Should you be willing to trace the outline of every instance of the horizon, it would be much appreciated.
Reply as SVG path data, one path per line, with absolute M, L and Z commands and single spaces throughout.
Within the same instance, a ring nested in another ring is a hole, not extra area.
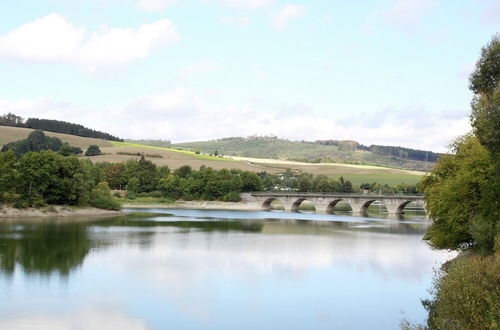
M 444 153 L 453 139 L 470 131 L 469 114 L 472 94 L 468 89 L 468 78 L 483 47 L 500 28 L 500 4 L 494 1 L 447 3 L 435 1 L 386 0 L 375 3 L 364 1 L 353 4 L 327 1 L 237 0 L 99 0 L 87 1 L 43 0 L 37 1 L 22 0 L 3 5 L 0 23 L 0 70 L 5 73 L 0 77 L 0 108 L 3 113 L 11 112 L 21 116 L 68 121 L 127 139 L 162 139 L 178 143 L 220 139 L 233 136 L 274 135 L 291 141 L 354 140 L 364 145 L 387 145 Z

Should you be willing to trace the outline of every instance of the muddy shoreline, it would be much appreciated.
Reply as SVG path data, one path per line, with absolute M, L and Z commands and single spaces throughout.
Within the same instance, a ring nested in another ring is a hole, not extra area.
M 91 217 L 120 216 L 126 213 L 122 211 L 106 210 L 91 207 L 77 208 L 65 206 L 51 206 L 43 208 L 29 208 L 19 209 L 7 206 L 0 206 L 0 220 L 7 218 L 31 218 L 66 217 L 75 217 L 82 216 Z

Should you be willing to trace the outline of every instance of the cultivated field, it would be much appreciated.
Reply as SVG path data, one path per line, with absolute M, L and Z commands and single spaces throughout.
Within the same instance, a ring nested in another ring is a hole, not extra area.
M 293 171 L 311 173 L 316 175 L 321 174 L 334 178 L 342 176 L 356 185 L 366 182 L 376 182 L 384 184 L 397 184 L 402 183 L 415 184 L 424 173 L 420 172 L 375 166 L 343 164 L 323 163 L 316 164 L 263 158 L 229 157 L 222 158 L 197 154 L 193 152 L 159 147 L 146 146 L 128 143 L 112 142 L 103 140 L 56 133 L 46 132 L 48 136 L 55 136 L 72 145 L 80 147 L 85 150 L 90 144 L 97 144 L 105 155 L 88 157 L 92 162 L 121 162 L 131 159 L 140 159 L 135 155 L 120 155 L 119 153 L 135 154 L 140 153 L 145 154 L 147 159 L 158 165 L 166 165 L 173 170 L 186 164 L 197 170 L 201 166 L 211 167 L 215 169 L 234 168 L 257 172 L 266 171 L 273 174 L 285 172 L 288 168 Z M 0 126 L 0 145 L 25 138 L 33 130 L 22 128 L 17 128 Z M 151 154 L 155 157 L 147 157 Z
M 108 147 L 112 146 L 112 142 L 104 140 L 92 138 L 88 138 L 65 134 L 56 133 L 44 131 L 46 135 L 56 137 L 60 139 L 64 142 L 66 142 L 75 147 L 79 147 L 85 150 L 88 146 L 93 144 L 102 147 Z M 0 146 L 10 142 L 21 140 L 25 139 L 34 129 L 3 126 L 0 126 Z

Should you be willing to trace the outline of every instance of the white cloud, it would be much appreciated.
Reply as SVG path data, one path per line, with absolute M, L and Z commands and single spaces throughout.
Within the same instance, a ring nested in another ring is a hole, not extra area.
M 51 14 L 44 17 L 23 25 L 12 31 L 4 35 L 0 35 L 0 56 L 25 60 L 40 61 L 61 61 L 73 56 L 83 41 L 85 33 L 85 29 L 81 28 L 77 28 L 73 26 L 58 14 Z
M 205 93 L 195 94 L 184 88 L 177 88 L 166 92 L 140 97 L 123 108 L 87 109 L 69 103 L 40 99 L 31 101 L 15 102 L 0 101 L 0 109 L 26 117 L 37 117 L 63 120 L 78 123 L 125 138 L 151 138 L 170 139 L 176 142 L 211 139 L 232 136 L 247 136 L 255 134 L 272 134 L 293 140 L 340 139 L 352 139 L 364 144 L 398 145 L 413 148 L 443 152 L 447 150 L 447 146 L 453 139 L 470 131 L 469 119 L 465 111 L 451 111 L 436 113 L 419 108 L 389 109 L 356 117 L 345 118 L 341 120 L 317 116 L 307 104 L 298 103 L 275 106 L 264 104 L 252 106 L 238 106 L 213 104 L 213 98 Z M 215 104 L 225 97 L 222 90 L 221 97 L 216 99 Z
M 435 0 L 396 0 L 391 8 L 386 12 L 383 15 L 388 21 L 395 24 L 402 29 L 407 31 L 411 31 L 415 29 L 419 24 L 421 20 L 429 11 L 435 4 Z
M 142 25 L 137 28 L 114 28 L 106 26 L 101 27 L 97 32 L 90 33 L 84 28 L 75 27 L 63 17 L 57 14 L 50 14 L 0 36 L 0 58 L 37 62 L 62 63 L 78 65 L 92 72 L 99 70 L 120 67 L 130 62 L 148 57 L 154 50 L 177 42 L 180 38 L 176 28 L 170 21 L 165 19 L 149 24 Z
M 137 8 L 142 10 L 151 11 L 161 11 L 166 9 L 172 5 L 177 1 L 175 0 L 139 0 L 137 4 Z
M 297 5 L 287 5 L 279 10 L 278 13 L 274 16 L 272 24 L 273 24 L 274 28 L 278 30 L 282 30 L 286 28 L 290 20 L 296 20 L 302 18 L 305 12 L 305 7 Z

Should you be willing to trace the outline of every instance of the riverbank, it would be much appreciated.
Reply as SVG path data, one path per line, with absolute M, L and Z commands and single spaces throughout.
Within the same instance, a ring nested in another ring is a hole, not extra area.
M 7 206 L 0 206 L 0 219 L 5 218 L 11 218 L 56 217 L 92 216 L 117 216 L 125 214 L 123 211 L 109 210 L 100 209 L 92 207 L 81 207 L 83 208 L 66 206 L 51 206 L 40 208 L 26 208 L 20 209 Z
M 233 202 L 211 201 L 178 201 L 171 203 L 160 203 L 156 204 L 142 203 L 127 203 L 123 204 L 123 208 L 153 208 L 176 209 L 195 209 L 218 210 L 236 210 L 253 211 L 257 211 L 262 210 L 258 205 L 250 203 L 240 202 Z

